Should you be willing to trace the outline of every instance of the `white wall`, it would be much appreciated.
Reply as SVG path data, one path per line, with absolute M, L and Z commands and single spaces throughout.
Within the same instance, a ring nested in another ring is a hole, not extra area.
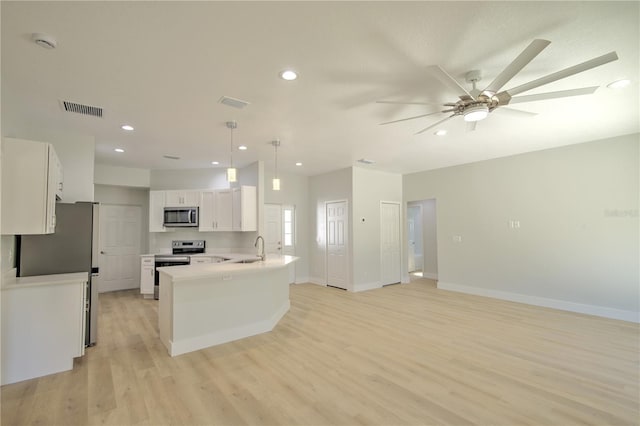
M 402 175 L 369 170 L 354 166 L 352 170 L 352 204 L 351 213 L 352 219 L 351 234 L 353 251 L 352 252 L 352 276 L 353 292 L 372 288 L 381 287 L 380 262 L 380 254 L 381 250 L 380 239 L 381 224 L 380 219 L 380 201 L 402 202 Z M 406 266 L 402 269 L 406 270 Z
M 639 221 L 638 216 L 639 194 L 639 134 L 625 136 L 404 176 L 405 201 L 433 198 L 437 200 L 438 265 L 439 287 L 611 317 L 637 321 L 639 308 Z M 521 228 L 510 228 L 510 221 L 519 221 Z M 453 241 L 453 236 L 461 236 L 462 242 Z
M 309 281 L 320 284 L 326 284 L 326 269 L 325 265 L 326 247 L 326 221 L 325 202 L 332 201 L 346 200 L 348 204 L 348 212 L 352 211 L 352 168 L 346 168 L 331 173 L 309 177 Z M 349 214 L 348 229 L 352 229 L 351 214 Z M 349 255 L 352 260 L 351 238 L 349 244 Z M 350 272 L 347 282 L 353 282 Z
M 150 175 L 150 189 L 155 190 L 199 189 L 214 189 L 229 188 L 230 186 L 226 178 L 226 169 L 222 168 L 212 168 L 210 169 L 187 169 L 151 170 Z M 239 176 L 242 170 L 238 170 Z
M 281 191 L 272 191 L 271 180 L 265 180 L 264 192 L 265 202 L 269 204 L 291 205 L 295 206 L 296 216 L 296 238 L 295 255 L 301 258 L 295 263 L 296 279 L 296 283 L 309 282 L 309 243 L 310 239 L 309 208 L 309 178 L 305 176 L 296 175 L 284 173 L 278 173 L 281 180 Z
M 149 219 L 149 190 L 146 188 L 136 188 L 107 185 L 95 185 L 95 201 L 104 204 L 139 206 L 141 209 L 141 233 L 140 237 L 141 247 L 141 253 L 148 253 Z
M 133 168 L 96 164 L 94 170 L 94 184 L 99 185 L 108 185 L 128 187 L 136 187 L 149 188 L 151 171 L 147 169 Z

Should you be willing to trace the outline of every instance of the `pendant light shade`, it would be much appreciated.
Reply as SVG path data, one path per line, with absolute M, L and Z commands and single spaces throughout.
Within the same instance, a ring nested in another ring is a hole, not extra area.
M 280 142 L 279 140 L 275 140 L 271 142 L 274 147 L 275 151 L 275 166 L 274 177 L 272 181 L 272 188 L 275 192 L 280 190 L 280 180 L 278 177 L 278 164 L 277 162 L 278 158 L 277 153 L 279 145 L 280 147 Z
M 237 182 L 236 169 L 233 165 L 233 132 L 236 127 L 237 129 L 237 122 L 233 121 L 226 122 L 226 126 L 230 129 L 231 133 L 230 144 L 230 164 L 227 170 L 227 179 L 229 183 Z

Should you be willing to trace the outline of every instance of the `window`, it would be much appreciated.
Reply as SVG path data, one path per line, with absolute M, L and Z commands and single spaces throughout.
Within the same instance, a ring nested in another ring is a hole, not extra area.
M 284 247 L 293 247 L 295 242 L 294 233 L 294 207 L 283 207 L 283 229 L 284 243 Z

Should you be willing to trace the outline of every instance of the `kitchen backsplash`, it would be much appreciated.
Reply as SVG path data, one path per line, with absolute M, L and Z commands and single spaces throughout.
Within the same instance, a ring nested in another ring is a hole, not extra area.
M 149 254 L 166 253 L 171 251 L 171 242 L 174 240 L 206 240 L 206 251 L 213 251 L 217 250 L 230 252 L 251 253 L 255 252 L 254 243 L 258 235 L 258 232 L 201 232 L 193 230 L 177 230 L 172 232 L 154 233 L 149 233 Z

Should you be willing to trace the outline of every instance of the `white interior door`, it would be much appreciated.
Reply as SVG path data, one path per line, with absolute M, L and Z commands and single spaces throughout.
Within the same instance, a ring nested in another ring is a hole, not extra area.
M 327 285 L 345 289 L 347 289 L 348 271 L 348 249 L 347 228 L 348 220 L 347 203 L 343 201 L 339 202 L 331 202 L 326 204 L 327 238 Z
M 140 206 L 105 205 L 100 205 L 100 255 L 99 259 L 100 277 L 99 291 L 103 292 L 135 288 L 139 288 L 140 258 L 141 212 Z
M 401 281 L 401 260 L 400 237 L 400 203 L 381 202 L 381 231 L 380 235 L 381 241 L 381 281 L 382 285 L 398 283 Z
M 295 255 L 295 211 L 294 207 L 289 205 L 283 206 L 276 204 L 265 204 L 264 223 L 265 254 L 272 254 Z M 295 262 L 289 265 L 289 283 L 295 283 Z
M 264 217 L 264 229 L 265 251 L 266 254 L 282 254 L 282 209 L 280 205 L 274 204 L 265 204 Z

